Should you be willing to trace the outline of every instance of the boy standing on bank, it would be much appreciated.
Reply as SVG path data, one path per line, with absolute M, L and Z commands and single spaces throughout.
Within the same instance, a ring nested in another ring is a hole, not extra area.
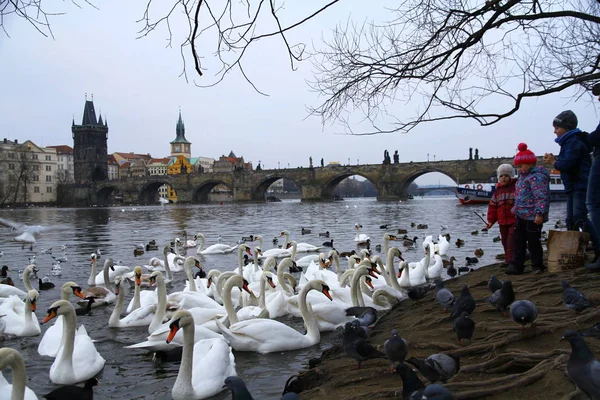
M 514 178 L 514 169 L 512 165 L 508 164 L 503 164 L 498 167 L 497 171 L 498 183 L 489 203 L 487 216 L 488 222 L 487 227 L 488 231 L 497 221 L 499 226 L 501 239 L 505 254 L 505 263 L 509 264 L 513 262 L 514 234 L 514 230 L 516 219 L 513 209 L 515 201 L 515 185 L 517 180 Z
M 509 274 L 519 275 L 523 273 L 526 254 L 526 248 L 530 251 L 532 269 L 534 274 L 539 274 L 544 272 L 546 268 L 543 263 L 543 251 L 540 239 L 543 223 L 548 221 L 549 203 L 549 172 L 541 166 L 536 166 L 537 159 L 534 153 L 528 149 L 526 143 L 519 143 L 518 152 L 514 159 L 514 166 L 519 168 L 519 175 L 515 189 L 515 202 L 514 211 L 516 218 L 514 233 L 514 249 L 513 262 L 509 264 L 505 272 Z

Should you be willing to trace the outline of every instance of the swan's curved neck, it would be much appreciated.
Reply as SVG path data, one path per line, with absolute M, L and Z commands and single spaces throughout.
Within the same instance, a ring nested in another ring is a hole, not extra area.
M 31 309 L 31 300 L 29 295 L 27 295 L 26 298 L 25 309 L 24 318 L 25 322 L 25 326 L 29 326 L 29 325 L 33 324 L 33 313 Z
M 294 241 L 292 245 L 292 250 L 291 255 L 290 257 L 292 261 L 295 261 L 297 252 L 297 243 L 295 242 Z
M 61 300 L 65 300 L 68 301 L 70 297 L 71 292 L 72 294 L 72 290 L 69 286 L 68 288 L 63 288 L 61 291 Z
M 57 360 L 60 365 L 60 370 L 66 370 L 71 376 L 74 372 L 72 362 L 75 337 L 75 330 L 76 320 L 75 311 L 72 309 L 63 315 L 63 339 L 62 343 L 63 347 L 63 351 L 59 352 L 61 359 Z
M 333 258 L 336 265 L 336 274 L 338 278 L 338 282 L 341 280 L 342 276 L 341 267 L 339 257 L 340 256 L 336 253 L 335 253 Z
M 196 292 L 197 288 L 195 282 L 191 268 L 191 263 L 190 261 L 189 263 L 187 259 L 184 263 L 184 267 L 185 271 L 188 281 L 188 287 L 189 291 Z
M 285 271 L 285 267 L 284 269 L 281 262 L 277 268 L 277 273 L 278 283 L 283 291 L 288 294 L 293 294 L 291 289 L 288 285 L 286 281 L 284 275 Z
M 386 274 L 389 280 L 388 284 L 395 289 L 399 291 L 401 290 L 401 289 L 396 276 L 396 272 L 394 263 L 395 255 L 392 248 L 392 251 L 388 251 L 387 257 Z
M 32 272 L 31 268 L 28 268 L 23 275 L 23 282 L 27 292 L 31 290 L 33 290 L 33 288 L 30 282 L 30 275 Z
M 283 249 L 286 249 L 287 247 L 287 245 L 289 241 L 289 233 L 286 232 L 284 235 L 285 236 L 285 240 L 282 246 Z
M 119 292 L 117 302 L 113 310 L 109 319 L 109 327 L 115 327 L 119 325 L 120 317 L 121 314 L 123 309 L 124 297 L 124 290 L 121 288 L 119 288 Z
M 197 236 L 197 241 L 199 236 L 200 242 L 201 240 L 200 244 L 198 244 L 196 248 L 196 252 L 199 253 L 204 249 L 205 243 L 205 239 L 204 235 L 201 235 Z
M 107 289 L 112 291 L 112 289 L 109 276 L 109 266 L 108 264 L 104 266 L 103 271 L 104 284 Z
M 183 331 L 183 344 L 182 357 L 178 374 L 176 379 L 175 386 L 179 388 L 181 392 L 192 394 L 196 393 L 195 392 L 192 384 L 193 354 L 195 329 L 193 324 L 186 324 L 182 327 Z
M 93 258 L 91 264 L 91 268 L 90 275 L 88 279 L 88 285 L 91 286 L 95 285 L 95 279 L 97 272 L 97 264 L 96 258 Z
M 390 277 L 389 272 L 380 257 L 377 260 L 377 265 L 381 270 L 381 274 L 386 282 L 387 285 L 391 286 L 392 284 Z M 389 253 L 388 256 L 387 260 L 388 259 L 387 263 L 389 264 Z
M 229 320 L 230 326 L 238 322 L 239 322 L 237 315 L 232 303 L 231 293 L 234 286 L 239 287 L 243 283 L 243 279 L 240 275 L 235 275 L 227 280 L 223 288 L 223 306 L 225 307 Z
M 131 311 L 135 310 L 141 307 L 140 290 L 140 286 L 136 281 L 134 291 L 134 300 Z
M 154 316 L 149 326 L 149 333 L 151 334 L 161 325 L 165 315 L 166 311 L 167 296 L 166 291 L 164 280 L 159 274 L 156 278 L 157 290 L 157 308 L 155 312 Z
M 263 275 L 260 280 L 260 284 L 259 303 L 259 307 L 264 310 L 266 307 L 265 295 L 267 279 L 265 275 Z
M 348 269 L 342 274 L 339 280 L 340 287 L 345 288 L 351 280 L 353 275 L 355 271 L 354 269 Z
M 307 296 L 309 291 L 315 289 L 308 283 L 302 290 L 299 295 L 299 306 L 300 312 L 304 321 L 305 326 L 307 330 L 306 336 L 312 339 L 317 343 L 320 339 L 320 334 L 317 321 L 312 310 L 308 308 L 307 303 Z
M 24 360 L 20 357 L 13 357 L 12 361 L 10 364 L 12 371 L 12 389 L 11 400 L 20 400 L 24 399 L 25 392 L 26 376 L 26 372 Z
M 164 250 L 163 253 L 163 259 L 166 276 L 169 281 L 173 280 L 172 279 L 172 275 L 169 264 L 168 257 L 168 250 Z
M 367 267 L 359 267 L 354 273 L 352 277 L 351 286 L 351 295 L 352 301 L 354 306 L 359 306 L 364 307 L 364 300 L 360 291 L 360 281 L 361 277 L 367 274 Z
M 244 267 L 243 256 L 244 251 L 245 251 L 243 246 L 240 246 L 238 253 L 238 274 L 241 276 L 243 276 L 243 271 Z

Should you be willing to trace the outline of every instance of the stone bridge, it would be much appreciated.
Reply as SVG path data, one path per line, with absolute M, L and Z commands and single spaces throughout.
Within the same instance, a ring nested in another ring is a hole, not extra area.
M 78 205 L 106 205 L 111 195 L 117 194 L 123 198 L 123 202 L 129 204 L 157 204 L 158 196 L 157 189 L 164 184 L 169 184 L 177 193 L 179 203 L 206 203 L 210 192 L 216 185 L 223 184 L 230 188 L 235 202 L 261 202 L 265 200 L 265 194 L 270 185 L 276 181 L 283 178 L 294 182 L 301 192 L 301 201 L 325 201 L 333 199 L 334 190 L 341 181 L 351 176 L 358 175 L 372 182 L 378 191 L 378 200 L 391 201 L 407 198 L 407 187 L 421 175 L 434 172 L 442 173 L 457 182 L 488 181 L 500 163 L 512 163 L 512 158 L 495 158 L 491 159 L 415 162 L 390 164 L 332 166 L 308 168 L 260 170 L 240 170 L 228 173 L 204 173 L 152 176 L 129 178 L 86 185 L 77 185 L 72 188 L 71 201 Z

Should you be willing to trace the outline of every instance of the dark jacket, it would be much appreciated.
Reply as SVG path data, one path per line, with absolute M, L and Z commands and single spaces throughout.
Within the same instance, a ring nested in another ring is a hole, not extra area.
M 506 186 L 498 183 L 489 203 L 487 216 L 488 222 L 492 224 L 497 222 L 501 225 L 510 225 L 516 223 L 516 217 L 512 210 L 514 206 L 515 198 L 515 189 L 516 179 L 512 179 Z
M 554 165 L 554 168 L 560 171 L 563 184 L 566 192 L 571 192 L 574 190 L 587 190 L 588 178 L 591 166 L 592 160 L 590 155 L 592 148 L 588 139 L 588 134 L 577 129 L 573 129 L 555 140 L 561 147 L 560 152 Z
M 594 149 L 593 153 L 594 157 L 596 157 L 600 156 L 600 123 L 595 130 L 591 132 L 588 136 L 588 139 L 590 144 Z
M 519 173 L 519 177 L 515 186 L 515 205 L 513 212 L 520 218 L 527 220 L 533 221 L 537 215 L 543 215 L 545 223 L 548 219 L 550 193 L 549 186 L 549 180 L 550 174 L 544 167 L 538 166 L 534 166 L 527 174 Z

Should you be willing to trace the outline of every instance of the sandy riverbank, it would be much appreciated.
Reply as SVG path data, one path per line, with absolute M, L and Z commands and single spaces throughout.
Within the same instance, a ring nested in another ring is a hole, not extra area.
M 568 342 L 559 340 L 566 329 L 585 329 L 600 321 L 600 308 L 589 308 L 577 315 L 562 304 L 560 280 L 565 279 L 588 296 L 595 305 L 600 304 L 600 274 L 590 274 L 584 268 L 557 274 L 506 276 L 500 264 L 494 264 L 446 282 L 446 286 L 457 296 L 463 284 L 467 284 L 478 304 L 472 317 L 477 324 L 472 344 L 463 346 L 458 344 L 447 315 L 433 299 L 433 292 L 418 302 L 406 300 L 381 316 L 371 333 L 369 342 L 381 349 L 385 340 L 389 338 L 391 329 L 397 329 L 400 335 L 409 342 L 409 356 L 422 358 L 434 353 L 445 352 L 460 356 L 461 371 L 446 384 L 458 399 L 560 399 L 574 391 L 574 386 L 565 375 L 565 368 L 570 348 Z M 386 373 L 389 365 L 386 359 L 367 360 L 359 370 L 354 369 L 356 363 L 337 345 L 324 352 L 320 359 L 311 361 L 311 368 L 302 372 L 292 386 L 297 390 L 301 387 L 301 399 L 378 399 L 402 397 L 402 381 L 398 375 Z M 486 280 L 494 273 L 500 280 L 512 280 L 516 299 L 529 299 L 538 306 L 537 330 L 526 329 L 523 336 L 519 326 L 508 317 L 504 317 L 483 299 L 490 296 Z M 600 358 L 600 339 L 585 338 L 595 355 Z

